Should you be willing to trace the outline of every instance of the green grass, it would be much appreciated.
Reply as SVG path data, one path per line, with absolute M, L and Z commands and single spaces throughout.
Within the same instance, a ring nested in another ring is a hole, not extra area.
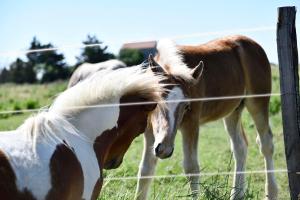
M 22 85 L 6 84 L 0 84 L 0 111 L 13 110 L 34 109 L 45 106 L 49 105 L 57 94 L 62 91 L 66 88 L 66 82 L 58 82 L 54 83 L 41 85 L 34 85 L 26 84 Z M 7 118 L 12 115 L 0 115 L 0 119 Z
M 202 126 L 199 143 L 199 154 L 202 172 L 218 172 L 232 171 L 233 167 L 232 155 L 230 149 L 229 136 L 224 130 L 222 121 L 218 121 Z M 45 85 L 26 85 L 18 86 L 11 84 L 0 85 L 0 110 L 4 110 L 34 108 L 47 105 L 51 102 L 56 94 L 64 90 L 66 86 L 66 82 L 61 82 Z M 155 179 L 151 186 L 150 199 L 190 199 L 190 192 L 187 180 L 183 177 L 175 177 L 177 178 Z M 216 176 L 202 176 L 200 185 L 201 189 L 200 199 L 229 199 L 232 180 L 232 175 L 220 175 Z M 271 115 L 270 122 L 274 134 L 275 152 L 274 156 L 276 169 L 286 169 L 282 130 L 280 103 L 280 97 L 271 97 L 271 102 L 270 111 Z M 141 134 L 132 144 L 124 159 L 123 163 L 120 168 L 113 170 L 105 171 L 105 177 L 112 177 L 136 176 L 143 148 L 143 138 Z M 247 162 L 247 170 L 260 170 L 264 169 L 263 157 L 259 152 L 258 147 L 255 141 L 256 133 L 254 125 L 248 113 L 244 111 L 243 118 L 243 122 L 249 142 L 249 148 Z M 105 181 L 99 199 L 133 199 L 136 185 L 136 180 L 122 180 L 112 181 Z M 173 156 L 169 159 L 160 161 L 157 166 L 156 175 L 171 175 L 183 173 L 182 162 L 182 153 L 181 136 L 179 132 L 175 142 L 175 148 Z M 262 199 L 264 196 L 264 174 L 247 174 L 248 187 L 245 199 Z M 19 126 L 31 113 L 25 113 L 16 115 L 0 115 L 0 130 L 12 130 Z M 279 187 L 279 195 L 280 199 L 289 199 L 288 188 L 288 181 L 286 173 L 277 173 L 276 176 Z M 279 92 L 279 86 L 278 73 L 277 69 L 273 69 L 273 92 Z

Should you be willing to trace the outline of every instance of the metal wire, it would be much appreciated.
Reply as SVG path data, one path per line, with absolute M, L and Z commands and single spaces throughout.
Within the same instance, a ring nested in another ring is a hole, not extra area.
M 0 56 L 7 56 L 14 55 L 25 54 L 36 53 L 41 52 L 54 51 L 62 49 L 77 49 L 89 47 L 95 47 L 103 45 L 100 43 L 93 43 L 95 44 L 91 44 L 73 45 L 66 45 L 58 47 L 47 48 L 39 49 L 28 50 L 10 51 L 2 51 L 0 52 Z
M 235 33 L 249 33 L 256 32 L 271 31 L 275 31 L 276 29 L 276 27 L 274 26 L 261 26 L 263 27 L 245 28 L 239 29 L 225 30 L 221 31 L 207 32 L 198 33 L 182 35 L 170 37 L 170 39 L 176 40 L 179 39 L 183 39 L 199 37 L 209 36 L 216 35 L 232 34 Z
M 220 31 L 208 32 L 197 33 L 182 35 L 166 37 L 164 38 L 169 38 L 173 40 L 200 37 L 215 35 L 221 35 L 233 33 L 249 33 L 256 32 L 271 31 L 275 31 L 277 27 L 271 26 L 263 26 L 259 27 L 243 28 L 238 29 L 224 30 Z M 0 56 L 18 55 L 23 54 L 27 54 L 41 52 L 54 51 L 62 49 L 75 49 L 89 47 L 96 47 L 101 45 L 101 43 L 95 43 L 93 44 L 72 45 L 64 45 L 59 47 L 47 48 L 30 50 L 26 50 L 8 51 L 0 51 Z M 120 43 L 138 42 L 142 40 L 133 40 L 131 41 L 124 41 Z M 156 40 L 159 38 L 149 38 L 146 40 Z
M 247 171 L 227 172 L 229 171 L 221 172 L 207 172 L 192 174 L 182 174 L 164 175 L 144 176 L 134 176 L 114 177 L 107 177 L 103 179 L 107 181 L 127 180 L 146 179 L 166 179 L 171 178 L 186 177 L 205 176 L 213 176 L 220 175 L 224 176 L 225 175 L 244 174 L 256 174 L 275 173 L 286 173 L 289 171 L 286 169 L 278 169 L 276 170 L 259 170 Z
M 228 100 L 236 99 L 253 98 L 258 98 L 274 96 L 279 96 L 282 94 L 280 93 L 266 93 L 264 94 L 259 94 L 243 95 L 225 96 L 215 97 L 195 98 L 190 98 L 178 100 L 168 100 L 156 102 L 152 101 L 144 102 L 134 102 L 126 103 L 108 104 L 104 104 L 85 106 L 72 106 L 64 108 L 65 110 L 72 109 L 94 108 L 109 107 L 130 106 L 142 105 L 146 105 L 160 103 L 171 103 L 190 102 L 194 102 L 203 101 L 207 102 L 207 101 Z M 46 111 L 49 109 L 45 107 L 38 109 L 33 109 L 13 110 L 6 110 L 0 111 L 0 114 L 16 114 L 20 113 L 37 112 Z

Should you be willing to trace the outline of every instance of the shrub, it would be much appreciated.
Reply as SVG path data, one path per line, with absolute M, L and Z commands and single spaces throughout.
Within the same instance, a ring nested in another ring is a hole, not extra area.
M 270 102 L 269 111 L 271 114 L 272 115 L 274 115 L 280 112 L 281 110 L 281 99 L 280 101 L 279 97 L 272 97 Z
M 21 110 L 21 106 L 19 102 L 15 102 L 13 105 L 13 109 L 14 111 L 18 111 Z
M 26 101 L 25 105 L 26 109 L 35 109 L 39 107 L 39 102 L 36 100 L 34 100 L 30 99 Z
M 126 63 L 127 66 L 130 66 L 137 65 L 143 62 L 144 60 L 144 56 L 142 52 L 140 50 L 136 49 L 121 49 L 119 53 L 119 59 L 125 63 Z
M 13 110 L 16 111 L 20 111 L 22 108 L 20 103 L 18 102 L 14 102 L 13 106 Z M 22 114 L 22 112 L 16 112 L 18 113 L 13 113 L 16 114 Z

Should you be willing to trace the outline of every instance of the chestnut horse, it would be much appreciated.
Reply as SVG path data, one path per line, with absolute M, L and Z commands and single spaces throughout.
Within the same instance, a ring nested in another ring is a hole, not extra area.
M 82 81 L 73 87 L 68 89 L 58 96 L 48 111 L 42 111 L 26 120 L 19 128 L 14 131 L 0 133 L 0 199 L 65 199 L 70 200 L 97 199 L 102 186 L 102 170 L 105 165 L 121 160 L 132 140 L 144 130 L 147 124 L 148 115 L 161 100 L 162 85 L 159 83 L 162 77 L 149 73 L 145 73 L 141 66 L 137 66 L 113 71 L 108 71 L 104 74 L 100 71 Z M 124 137 L 123 143 L 119 143 L 118 155 L 111 147 L 120 137 Z M 122 104 L 132 102 L 142 102 L 151 100 L 152 104 L 127 106 Z
M 269 97 L 251 98 L 243 98 L 207 101 L 195 101 L 191 102 L 183 101 L 192 98 L 200 98 L 260 94 L 271 93 L 271 71 L 269 61 L 262 47 L 252 40 L 243 36 L 229 36 L 196 46 L 183 46 L 175 45 L 172 41 L 164 40 L 159 42 L 157 47 L 158 51 L 155 60 L 161 67 L 155 69 L 165 76 L 165 83 L 174 84 L 169 87 L 169 92 L 165 96 L 165 100 L 176 101 L 166 103 L 166 109 L 156 109 L 151 115 L 151 125 L 145 134 L 145 144 L 143 158 L 140 165 L 138 186 L 136 193 L 136 199 L 146 199 L 151 179 L 141 177 L 154 175 L 157 158 L 167 158 L 173 153 L 175 136 L 178 128 L 182 131 L 184 159 L 183 166 L 186 174 L 196 174 L 200 173 L 198 161 L 198 147 L 199 127 L 205 123 L 223 118 L 226 130 L 229 134 L 235 161 L 235 172 L 231 194 L 231 199 L 243 199 L 246 182 L 243 172 L 245 168 L 247 152 L 247 142 L 241 121 L 241 115 L 244 108 L 248 110 L 254 121 L 258 133 L 257 141 L 265 160 L 265 169 L 272 171 L 266 173 L 266 182 L 265 189 L 267 199 L 277 199 L 277 186 L 273 171 L 274 167 L 272 157 L 274 149 L 272 139 L 272 133 L 268 122 L 269 118 L 268 110 L 269 102 Z M 199 191 L 199 176 L 189 176 L 190 187 L 196 199 Z M 203 69 L 201 77 L 201 71 L 196 73 L 192 71 L 198 71 L 199 66 Z M 193 77 L 188 76 L 193 73 Z M 184 100 L 179 102 L 176 100 Z

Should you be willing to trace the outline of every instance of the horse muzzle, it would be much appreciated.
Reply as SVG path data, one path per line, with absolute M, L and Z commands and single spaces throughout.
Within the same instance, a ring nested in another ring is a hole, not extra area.
M 174 149 L 173 145 L 172 147 L 167 147 L 161 143 L 159 143 L 155 148 L 154 150 L 155 156 L 161 159 L 165 159 L 171 157 L 173 153 Z

